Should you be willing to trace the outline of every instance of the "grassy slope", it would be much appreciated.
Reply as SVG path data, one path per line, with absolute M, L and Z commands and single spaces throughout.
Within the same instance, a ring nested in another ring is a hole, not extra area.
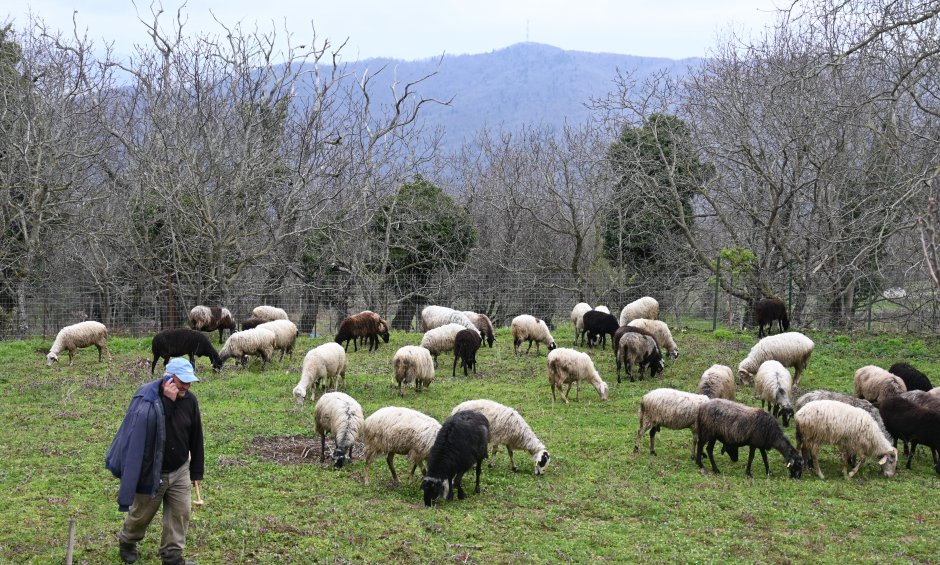
M 632 454 L 639 397 L 660 385 L 693 391 L 701 372 L 715 361 L 735 366 L 755 339 L 746 334 L 690 332 L 675 336 L 684 354 L 658 380 L 616 385 L 610 349 L 595 354 L 595 363 L 611 387 L 610 401 L 602 404 L 591 387 L 582 390 L 581 401 L 551 406 L 544 355 L 514 358 L 505 328 L 494 349 L 481 350 L 477 378 L 449 378 L 451 357 L 445 355 L 429 393 L 396 396 L 389 360 L 398 346 L 419 341 L 419 334 L 398 334 L 376 354 L 349 352 L 348 393 L 360 400 L 367 415 L 386 404 L 410 406 L 442 419 L 462 400 L 486 397 L 517 407 L 553 454 L 547 475 L 535 478 L 529 456 L 516 454 L 522 471 L 513 475 L 502 451 L 493 470 L 484 470 L 481 494 L 425 510 L 417 482 L 392 486 L 383 460 L 372 465 L 372 483 L 363 486 L 361 460 L 339 471 L 316 465 L 282 466 L 249 454 L 247 448 L 255 436 L 312 435 L 312 405 L 301 413 L 293 411 L 291 395 L 304 350 L 323 341 L 301 338 L 295 359 L 261 373 L 259 363 L 213 376 L 201 360 L 202 381 L 193 387 L 202 407 L 207 443 L 206 506 L 194 514 L 187 554 L 203 563 L 296 561 L 409 562 L 520 562 L 676 560 L 835 561 L 936 560 L 938 547 L 934 527 L 940 520 L 934 494 L 939 483 L 924 451 L 911 470 L 887 480 L 870 465 L 854 481 L 842 478 L 834 451 L 822 452 L 827 479 L 788 480 L 780 454 L 770 454 L 773 476 L 765 479 L 758 456 L 753 484 L 744 477 L 745 451 L 740 463 L 718 459 L 723 474 L 702 476 L 688 458 L 690 433 L 665 430 L 658 436 L 658 457 L 649 457 L 646 437 L 640 454 Z M 60 562 L 65 552 L 69 517 L 77 518 L 76 562 L 117 562 L 116 534 L 122 519 L 115 502 L 118 483 L 103 467 L 103 457 L 135 388 L 149 379 L 149 340 L 112 338 L 113 364 L 97 364 L 94 349 L 79 351 L 75 366 L 44 367 L 44 341 L 0 342 L 0 499 L 0 555 L 14 562 Z M 940 375 L 936 338 L 813 334 L 818 345 L 803 386 L 849 391 L 854 368 L 871 363 L 887 366 L 904 358 L 931 375 Z M 158 527 L 142 542 L 143 563 L 157 563 Z M 561 344 L 571 343 L 570 328 L 555 332 Z M 742 390 L 738 399 L 754 405 L 750 390 Z M 400 474 L 406 475 L 405 462 L 398 458 Z

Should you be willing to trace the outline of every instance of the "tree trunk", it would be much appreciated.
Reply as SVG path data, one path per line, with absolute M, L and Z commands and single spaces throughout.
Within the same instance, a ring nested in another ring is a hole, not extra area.
M 420 300 L 416 298 L 408 298 L 400 302 L 394 317 L 390 323 L 393 330 L 411 331 L 411 325 L 412 319 L 416 317 Z

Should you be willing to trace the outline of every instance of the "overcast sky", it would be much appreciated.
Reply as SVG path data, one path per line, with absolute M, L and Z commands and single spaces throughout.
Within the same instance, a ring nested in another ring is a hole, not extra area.
M 212 14 L 226 24 L 238 23 L 267 30 L 273 25 L 293 31 L 299 43 L 309 42 L 313 25 L 319 40 L 328 38 L 334 47 L 349 38 L 344 54 L 347 62 L 381 55 L 408 60 L 448 54 L 485 53 L 528 40 L 571 50 L 677 58 L 705 56 L 718 35 L 731 29 L 744 33 L 758 31 L 773 21 L 773 12 L 781 0 L 466 0 L 459 2 L 448 0 L 296 0 L 260 2 L 256 0 L 191 0 L 186 10 L 189 31 L 218 32 Z M 31 0 L 21 3 L 14 0 L 0 9 L 0 17 L 23 22 L 28 10 L 55 27 L 70 30 L 73 11 L 81 29 L 87 29 L 91 39 L 113 41 L 117 52 L 127 54 L 133 44 L 148 40 L 130 0 Z M 137 0 L 143 16 L 149 14 L 149 0 Z M 181 3 L 163 2 L 168 12 L 175 11 Z

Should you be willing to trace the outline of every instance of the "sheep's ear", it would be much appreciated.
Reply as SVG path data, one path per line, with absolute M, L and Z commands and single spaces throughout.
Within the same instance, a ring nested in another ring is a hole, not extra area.
M 885 454 L 878 462 L 879 465 L 883 465 L 887 462 L 888 458 L 888 454 Z
M 793 462 L 792 460 L 788 460 L 786 464 L 786 467 L 789 468 L 792 466 Z

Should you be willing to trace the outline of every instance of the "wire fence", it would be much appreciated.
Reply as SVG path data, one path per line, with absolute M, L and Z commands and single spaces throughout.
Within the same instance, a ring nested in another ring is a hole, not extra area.
M 745 302 L 722 292 L 708 276 L 693 277 L 667 287 L 631 284 L 601 274 L 578 279 L 567 273 L 458 273 L 428 277 L 354 276 L 342 272 L 313 281 L 283 280 L 273 290 L 260 284 L 245 284 L 228 291 L 228 298 L 207 302 L 201 289 L 187 288 L 169 277 L 164 285 L 126 283 L 102 285 L 86 280 L 29 288 L 24 308 L 17 308 L 10 296 L 0 298 L 0 338 L 51 337 L 63 326 L 86 320 L 103 321 L 111 333 L 145 337 L 165 328 L 186 327 L 189 309 L 198 304 L 227 307 L 238 321 L 249 317 L 253 308 L 264 303 L 283 308 L 303 333 L 315 336 L 333 334 L 343 317 L 367 309 L 380 313 L 396 330 L 419 331 L 417 320 L 424 305 L 436 304 L 488 314 L 496 326 L 506 326 L 516 315 L 527 313 L 548 320 L 551 326 L 569 322 L 571 308 L 578 302 L 607 306 L 615 316 L 626 303 L 648 294 L 660 301 L 660 318 L 672 326 L 707 330 L 719 328 L 741 329 L 748 308 Z M 792 327 L 882 332 L 936 331 L 940 324 L 940 296 L 928 280 L 898 281 L 856 303 L 846 304 L 844 297 L 835 300 L 831 293 L 794 292 L 792 282 L 783 280 L 773 286 L 790 306 Z

